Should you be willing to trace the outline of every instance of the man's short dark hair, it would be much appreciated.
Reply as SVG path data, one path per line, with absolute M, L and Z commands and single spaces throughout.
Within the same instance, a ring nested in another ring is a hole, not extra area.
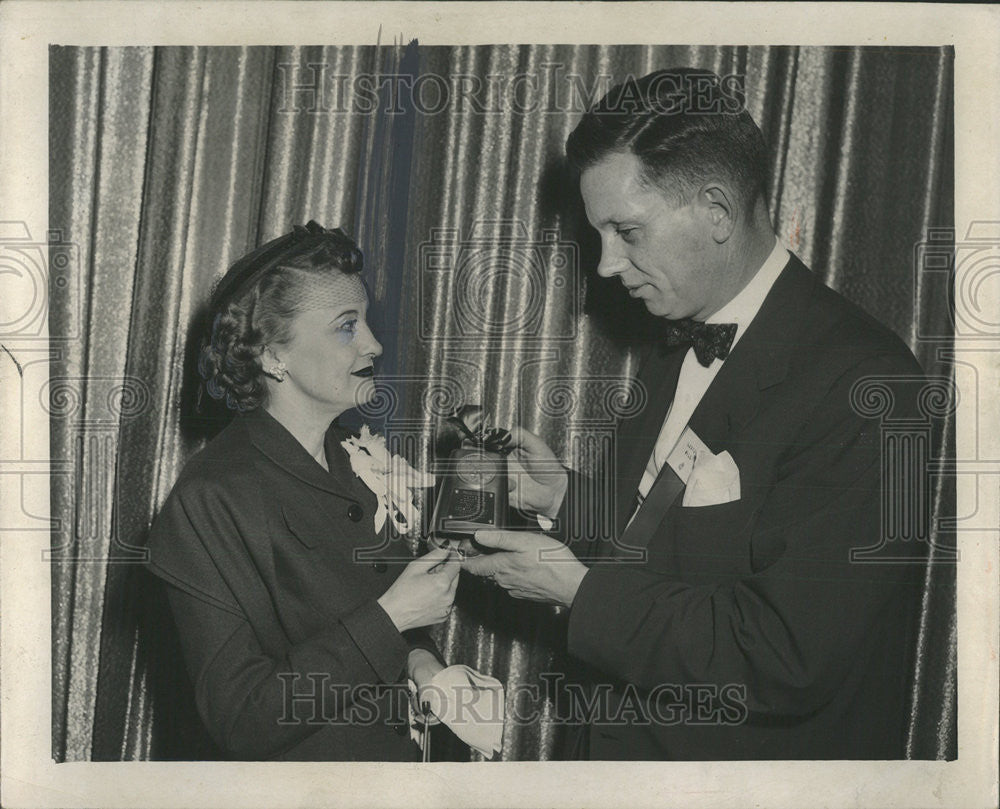
M 653 72 L 639 79 L 632 77 L 614 87 L 585 114 L 567 140 L 566 151 L 571 167 L 580 174 L 612 153 L 633 153 L 644 166 L 644 179 L 685 201 L 707 180 L 713 178 L 729 181 L 747 206 L 766 193 L 768 168 L 767 149 L 762 133 L 746 109 L 741 76 L 728 76 L 723 79 L 711 71 L 692 68 L 674 68 Z

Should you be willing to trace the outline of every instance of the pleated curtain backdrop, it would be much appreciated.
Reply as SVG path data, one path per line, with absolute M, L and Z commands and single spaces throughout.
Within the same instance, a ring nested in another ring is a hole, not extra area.
M 413 44 L 357 47 L 52 48 L 50 62 L 50 226 L 80 250 L 80 295 L 51 295 L 52 366 L 49 386 L 53 457 L 76 471 L 53 479 L 52 512 L 60 524 L 53 537 L 53 756 L 57 761 L 211 757 L 215 752 L 199 728 L 166 611 L 138 566 L 149 526 L 184 463 L 219 425 L 216 417 L 196 413 L 195 355 L 212 283 L 235 257 L 309 219 L 353 233 L 365 251 L 375 330 L 385 346 L 379 398 L 360 418 L 383 427 L 416 462 L 429 463 L 439 416 L 463 401 L 482 402 L 497 425 L 521 424 L 541 434 L 572 466 L 593 472 L 607 455 L 613 416 L 630 407 L 626 383 L 634 370 L 629 346 L 647 335 L 645 312 L 594 271 L 599 251 L 562 163 L 562 147 L 590 92 L 661 67 L 690 64 L 745 77 L 748 107 L 769 140 L 773 165 L 769 202 L 778 234 L 816 273 L 902 335 L 931 375 L 951 375 L 947 289 L 922 285 L 914 263 L 916 245 L 952 227 L 952 51 L 943 49 L 590 46 L 419 47 Z M 504 680 L 509 699 L 502 760 L 554 758 L 564 731 L 543 675 L 568 670 L 562 610 L 507 600 L 507 596 L 463 577 L 453 618 L 435 631 L 444 655 Z M 927 576 L 909 755 L 927 758 L 955 757 L 954 566 L 947 563 L 950 538 L 938 532 Z M 355 82 L 383 76 L 408 78 L 421 95 L 393 92 L 408 82 L 384 81 L 357 103 L 341 103 Z M 437 97 L 442 85 L 427 75 L 479 86 L 486 101 Z M 934 494 L 935 516 L 954 514 L 954 485 L 942 480 Z M 934 432 L 936 458 L 953 452 L 953 425 L 947 420 Z M 492 87 L 496 77 L 529 77 L 517 89 Z M 454 759 L 480 758 L 455 743 L 444 753 Z

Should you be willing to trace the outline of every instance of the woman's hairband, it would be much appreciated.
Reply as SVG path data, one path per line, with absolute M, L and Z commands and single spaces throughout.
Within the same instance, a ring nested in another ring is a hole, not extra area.
M 237 298 L 272 269 L 327 242 L 345 248 L 354 262 L 361 268 L 362 253 L 341 228 L 327 229 L 311 219 L 305 226 L 295 225 L 292 232 L 267 242 L 241 258 L 233 264 L 219 282 L 212 294 L 212 308 L 216 310 L 226 303 Z

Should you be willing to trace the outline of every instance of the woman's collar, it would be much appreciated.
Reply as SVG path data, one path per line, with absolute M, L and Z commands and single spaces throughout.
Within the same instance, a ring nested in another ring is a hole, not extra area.
M 343 483 L 334 475 L 324 469 L 299 442 L 290 431 L 262 407 L 242 413 L 240 417 L 248 432 L 252 444 L 268 458 L 283 469 L 308 484 L 348 500 L 356 500 L 345 493 Z M 329 460 L 335 453 L 331 451 L 334 441 L 339 445 L 338 434 L 343 430 L 334 419 L 327 431 L 324 442 Z

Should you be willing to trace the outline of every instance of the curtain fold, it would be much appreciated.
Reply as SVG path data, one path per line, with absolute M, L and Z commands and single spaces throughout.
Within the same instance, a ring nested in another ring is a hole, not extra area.
M 627 383 L 634 371 L 631 345 L 648 334 L 649 319 L 640 303 L 623 299 L 618 284 L 595 276 L 599 249 L 562 161 L 563 143 L 585 107 L 626 76 L 683 63 L 744 76 L 748 108 L 764 130 L 773 160 L 769 199 L 777 233 L 816 273 L 902 335 L 931 375 L 951 376 L 949 297 L 920 272 L 915 250 L 931 231 L 952 229 L 952 50 L 936 49 L 568 45 L 425 47 L 400 43 L 380 47 L 276 47 L 52 48 L 50 59 L 50 225 L 81 250 L 82 294 L 50 312 L 55 352 L 50 387 L 53 457 L 75 463 L 75 475 L 53 479 L 52 514 L 62 522 L 53 539 L 53 757 L 61 761 L 208 757 L 215 753 L 196 721 L 167 612 L 137 566 L 149 525 L 184 463 L 221 424 L 218 411 L 196 412 L 196 355 L 212 283 L 235 257 L 309 219 L 348 230 L 364 248 L 375 326 L 386 349 L 379 400 L 357 418 L 377 422 L 421 464 L 431 461 L 434 429 L 440 417 L 462 401 L 484 403 L 497 424 L 519 423 L 543 435 L 563 459 L 585 472 L 601 468 L 610 458 L 615 417 L 637 405 Z M 565 615 L 558 609 L 513 601 L 464 576 L 452 619 L 434 631 L 444 654 L 505 680 L 510 700 L 502 759 L 548 759 L 556 756 L 564 730 L 544 677 L 573 668 L 565 650 Z M 954 566 L 947 561 L 955 537 L 940 529 L 933 536 L 936 565 L 928 566 L 911 729 L 910 755 L 918 758 L 955 757 Z M 933 491 L 935 516 L 954 515 L 954 481 L 942 477 Z M 936 458 L 955 453 L 952 422 L 943 419 L 934 432 Z M 442 754 L 459 760 L 480 757 L 453 743 Z

